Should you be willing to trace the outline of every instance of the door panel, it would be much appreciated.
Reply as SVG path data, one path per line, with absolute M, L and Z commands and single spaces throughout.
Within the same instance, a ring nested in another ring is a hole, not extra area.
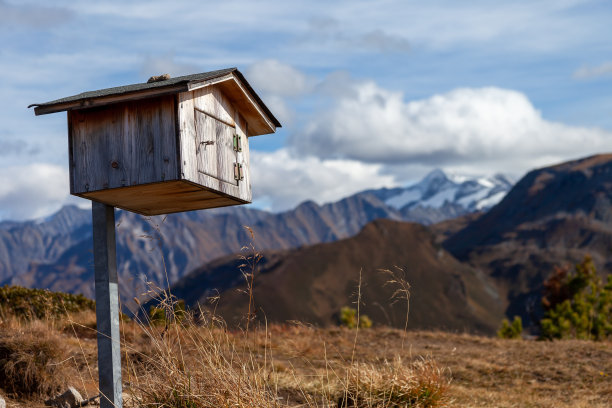
M 225 183 L 236 185 L 238 184 L 234 177 L 234 164 L 236 161 L 236 153 L 233 147 L 233 136 L 235 132 L 234 128 L 196 109 L 195 113 L 196 123 L 197 143 L 196 150 L 198 169 L 200 173 L 205 174 Z

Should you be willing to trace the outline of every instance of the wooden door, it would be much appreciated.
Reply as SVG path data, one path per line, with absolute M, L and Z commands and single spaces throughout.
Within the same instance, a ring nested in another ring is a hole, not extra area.
M 201 173 L 214 178 L 222 182 L 236 186 L 239 182 L 236 180 L 234 167 L 237 160 L 236 150 L 234 148 L 234 142 L 235 128 L 199 110 L 195 110 L 196 144 L 196 152 L 198 171 Z

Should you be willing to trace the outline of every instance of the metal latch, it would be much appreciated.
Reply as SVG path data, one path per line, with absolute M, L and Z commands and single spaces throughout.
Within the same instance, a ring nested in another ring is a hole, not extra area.
M 243 171 L 242 164 L 238 163 L 234 163 L 234 177 L 236 181 L 238 181 L 243 180 L 244 176 Z
M 234 151 L 239 152 L 243 151 L 242 150 L 241 145 L 241 136 L 237 135 L 239 134 L 234 134 L 233 137 L 233 145 Z

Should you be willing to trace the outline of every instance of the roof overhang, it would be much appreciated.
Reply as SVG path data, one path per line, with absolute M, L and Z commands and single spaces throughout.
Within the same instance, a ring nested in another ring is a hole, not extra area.
M 41 115 L 58 112 L 98 107 L 122 102 L 145 99 L 191 91 L 213 85 L 217 85 L 239 110 L 249 125 L 248 135 L 252 136 L 272 133 L 281 125 L 248 83 L 242 74 L 234 68 L 223 70 L 174 78 L 149 84 L 137 84 L 88 92 L 40 104 L 33 104 L 35 115 Z

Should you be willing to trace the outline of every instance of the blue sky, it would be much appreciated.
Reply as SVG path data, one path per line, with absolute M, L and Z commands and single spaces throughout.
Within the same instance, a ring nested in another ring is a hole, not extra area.
M 168 72 L 173 76 L 237 66 L 284 125 L 278 134 L 251 138 L 255 205 L 277 211 L 287 209 L 306 199 L 324 203 L 364 189 L 408 184 L 437 167 L 464 174 L 485 175 L 502 172 L 520 176 L 529 169 L 612 149 L 612 3 L 603 0 L 459 1 L 201 1 L 0 1 L 0 104 L 0 219 L 26 219 L 46 216 L 68 202 L 86 205 L 87 201 L 69 197 L 65 113 L 37 117 L 25 106 L 91 90 L 144 81 L 150 76 Z

